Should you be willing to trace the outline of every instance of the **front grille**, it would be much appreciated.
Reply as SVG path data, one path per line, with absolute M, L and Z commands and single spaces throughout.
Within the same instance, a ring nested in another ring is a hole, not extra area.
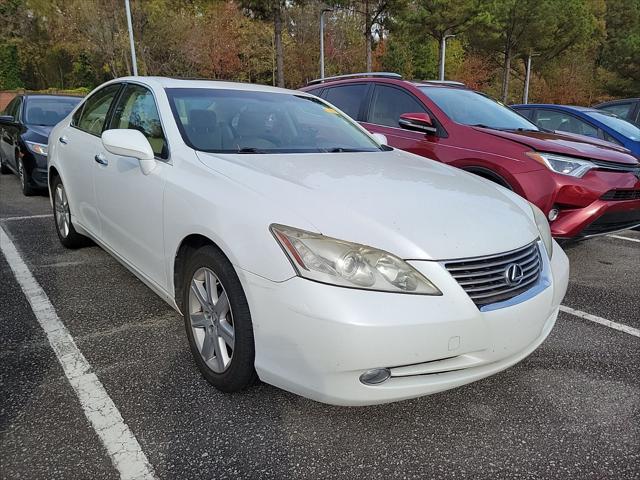
M 580 234 L 580 236 L 587 236 L 598 235 L 634 227 L 640 224 L 640 209 L 630 211 L 606 213 L 585 228 Z
M 640 170 L 640 164 L 625 164 L 596 160 L 591 159 L 591 162 L 598 166 L 599 171 L 600 170 L 614 171 L 621 172 L 627 172 L 637 174 Z
M 621 201 L 628 200 L 635 200 L 640 199 L 640 190 L 620 189 L 614 189 L 607 192 L 601 196 L 601 200 Z
M 478 307 L 508 300 L 521 294 L 533 287 L 539 279 L 542 268 L 542 261 L 537 243 L 536 241 L 526 246 L 509 252 L 495 255 L 458 260 L 446 261 L 444 265 Z M 517 264 L 522 269 L 523 277 L 517 285 L 507 281 L 506 269 L 513 264 Z

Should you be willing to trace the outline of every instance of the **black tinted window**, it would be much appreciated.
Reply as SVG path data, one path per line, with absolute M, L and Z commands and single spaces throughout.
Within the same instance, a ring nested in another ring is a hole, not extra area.
M 408 113 L 426 113 L 426 109 L 411 95 L 397 88 L 381 85 L 376 85 L 369 114 L 369 122 L 375 124 L 393 127 L 399 127 L 399 120 L 401 114 Z
M 6 115 L 14 117 L 14 119 L 17 119 L 17 112 L 19 109 L 20 102 L 20 98 L 16 97 L 8 104 L 3 113 Z
M 163 131 L 154 97 L 152 93 L 145 87 L 138 85 L 130 84 L 126 88 L 117 105 L 110 124 L 110 128 L 121 129 L 134 129 L 143 133 L 149 142 L 153 150 L 155 155 L 161 158 L 167 158 L 168 154 L 165 137 Z
M 362 101 L 367 91 L 367 84 L 355 84 L 353 85 L 347 85 L 329 88 L 324 96 L 326 100 L 337 107 L 352 118 L 357 120 Z
M 69 98 L 46 97 L 28 97 L 26 102 L 25 115 L 25 119 L 24 123 L 28 124 L 48 126 L 54 126 L 68 115 L 71 110 L 79 103 L 80 98 L 68 97 Z
M 97 136 L 101 135 L 109 108 L 121 86 L 120 84 L 113 84 L 105 87 L 98 91 L 88 98 L 82 108 L 82 111 L 79 116 L 74 115 L 74 125 L 80 129 Z

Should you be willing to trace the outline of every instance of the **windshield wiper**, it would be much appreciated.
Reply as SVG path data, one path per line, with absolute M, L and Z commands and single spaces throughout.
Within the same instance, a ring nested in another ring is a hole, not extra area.
M 266 151 L 253 147 L 245 147 L 237 149 L 237 152 L 242 154 L 249 153 L 263 154 L 267 152 Z
M 499 130 L 498 128 L 492 127 L 484 124 L 478 123 L 479 124 L 474 124 L 468 125 L 472 127 L 477 127 L 489 129 L 494 129 Z
M 330 153 L 339 153 L 344 152 L 348 153 L 357 152 L 364 152 L 365 150 L 353 148 L 337 147 L 332 147 L 334 148 L 323 149 L 325 152 Z

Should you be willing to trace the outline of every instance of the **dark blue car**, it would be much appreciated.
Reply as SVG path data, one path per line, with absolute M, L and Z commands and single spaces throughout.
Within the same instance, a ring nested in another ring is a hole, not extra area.
M 546 130 L 566 132 L 588 136 L 611 142 L 623 146 L 632 151 L 635 155 L 640 157 L 640 128 L 608 112 L 589 107 L 583 107 L 548 104 L 525 104 L 511 106 L 517 111 L 541 128 Z

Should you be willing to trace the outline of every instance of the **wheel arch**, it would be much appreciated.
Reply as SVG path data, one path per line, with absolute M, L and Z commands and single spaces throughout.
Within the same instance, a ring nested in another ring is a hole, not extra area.
M 462 169 L 468 172 L 479 176 L 483 178 L 494 182 L 505 188 L 510 190 L 515 191 L 514 186 L 501 175 L 492 170 L 488 169 L 484 167 L 474 166 L 467 166 Z
M 173 284 L 173 294 L 176 305 L 180 306 L 180 300 L 182 297 L 184 287 L 183 283 L 184 269 L 187 259 L 198 249 L 205 246 L 211 246 L 218 250 L 223 255 L 232 263 L 229 257 L 218 244 L 209 237 L 199 233 L 191 233 L 182 239 L 176 250 L 173 262 L 173 272 L 172 276 Z

